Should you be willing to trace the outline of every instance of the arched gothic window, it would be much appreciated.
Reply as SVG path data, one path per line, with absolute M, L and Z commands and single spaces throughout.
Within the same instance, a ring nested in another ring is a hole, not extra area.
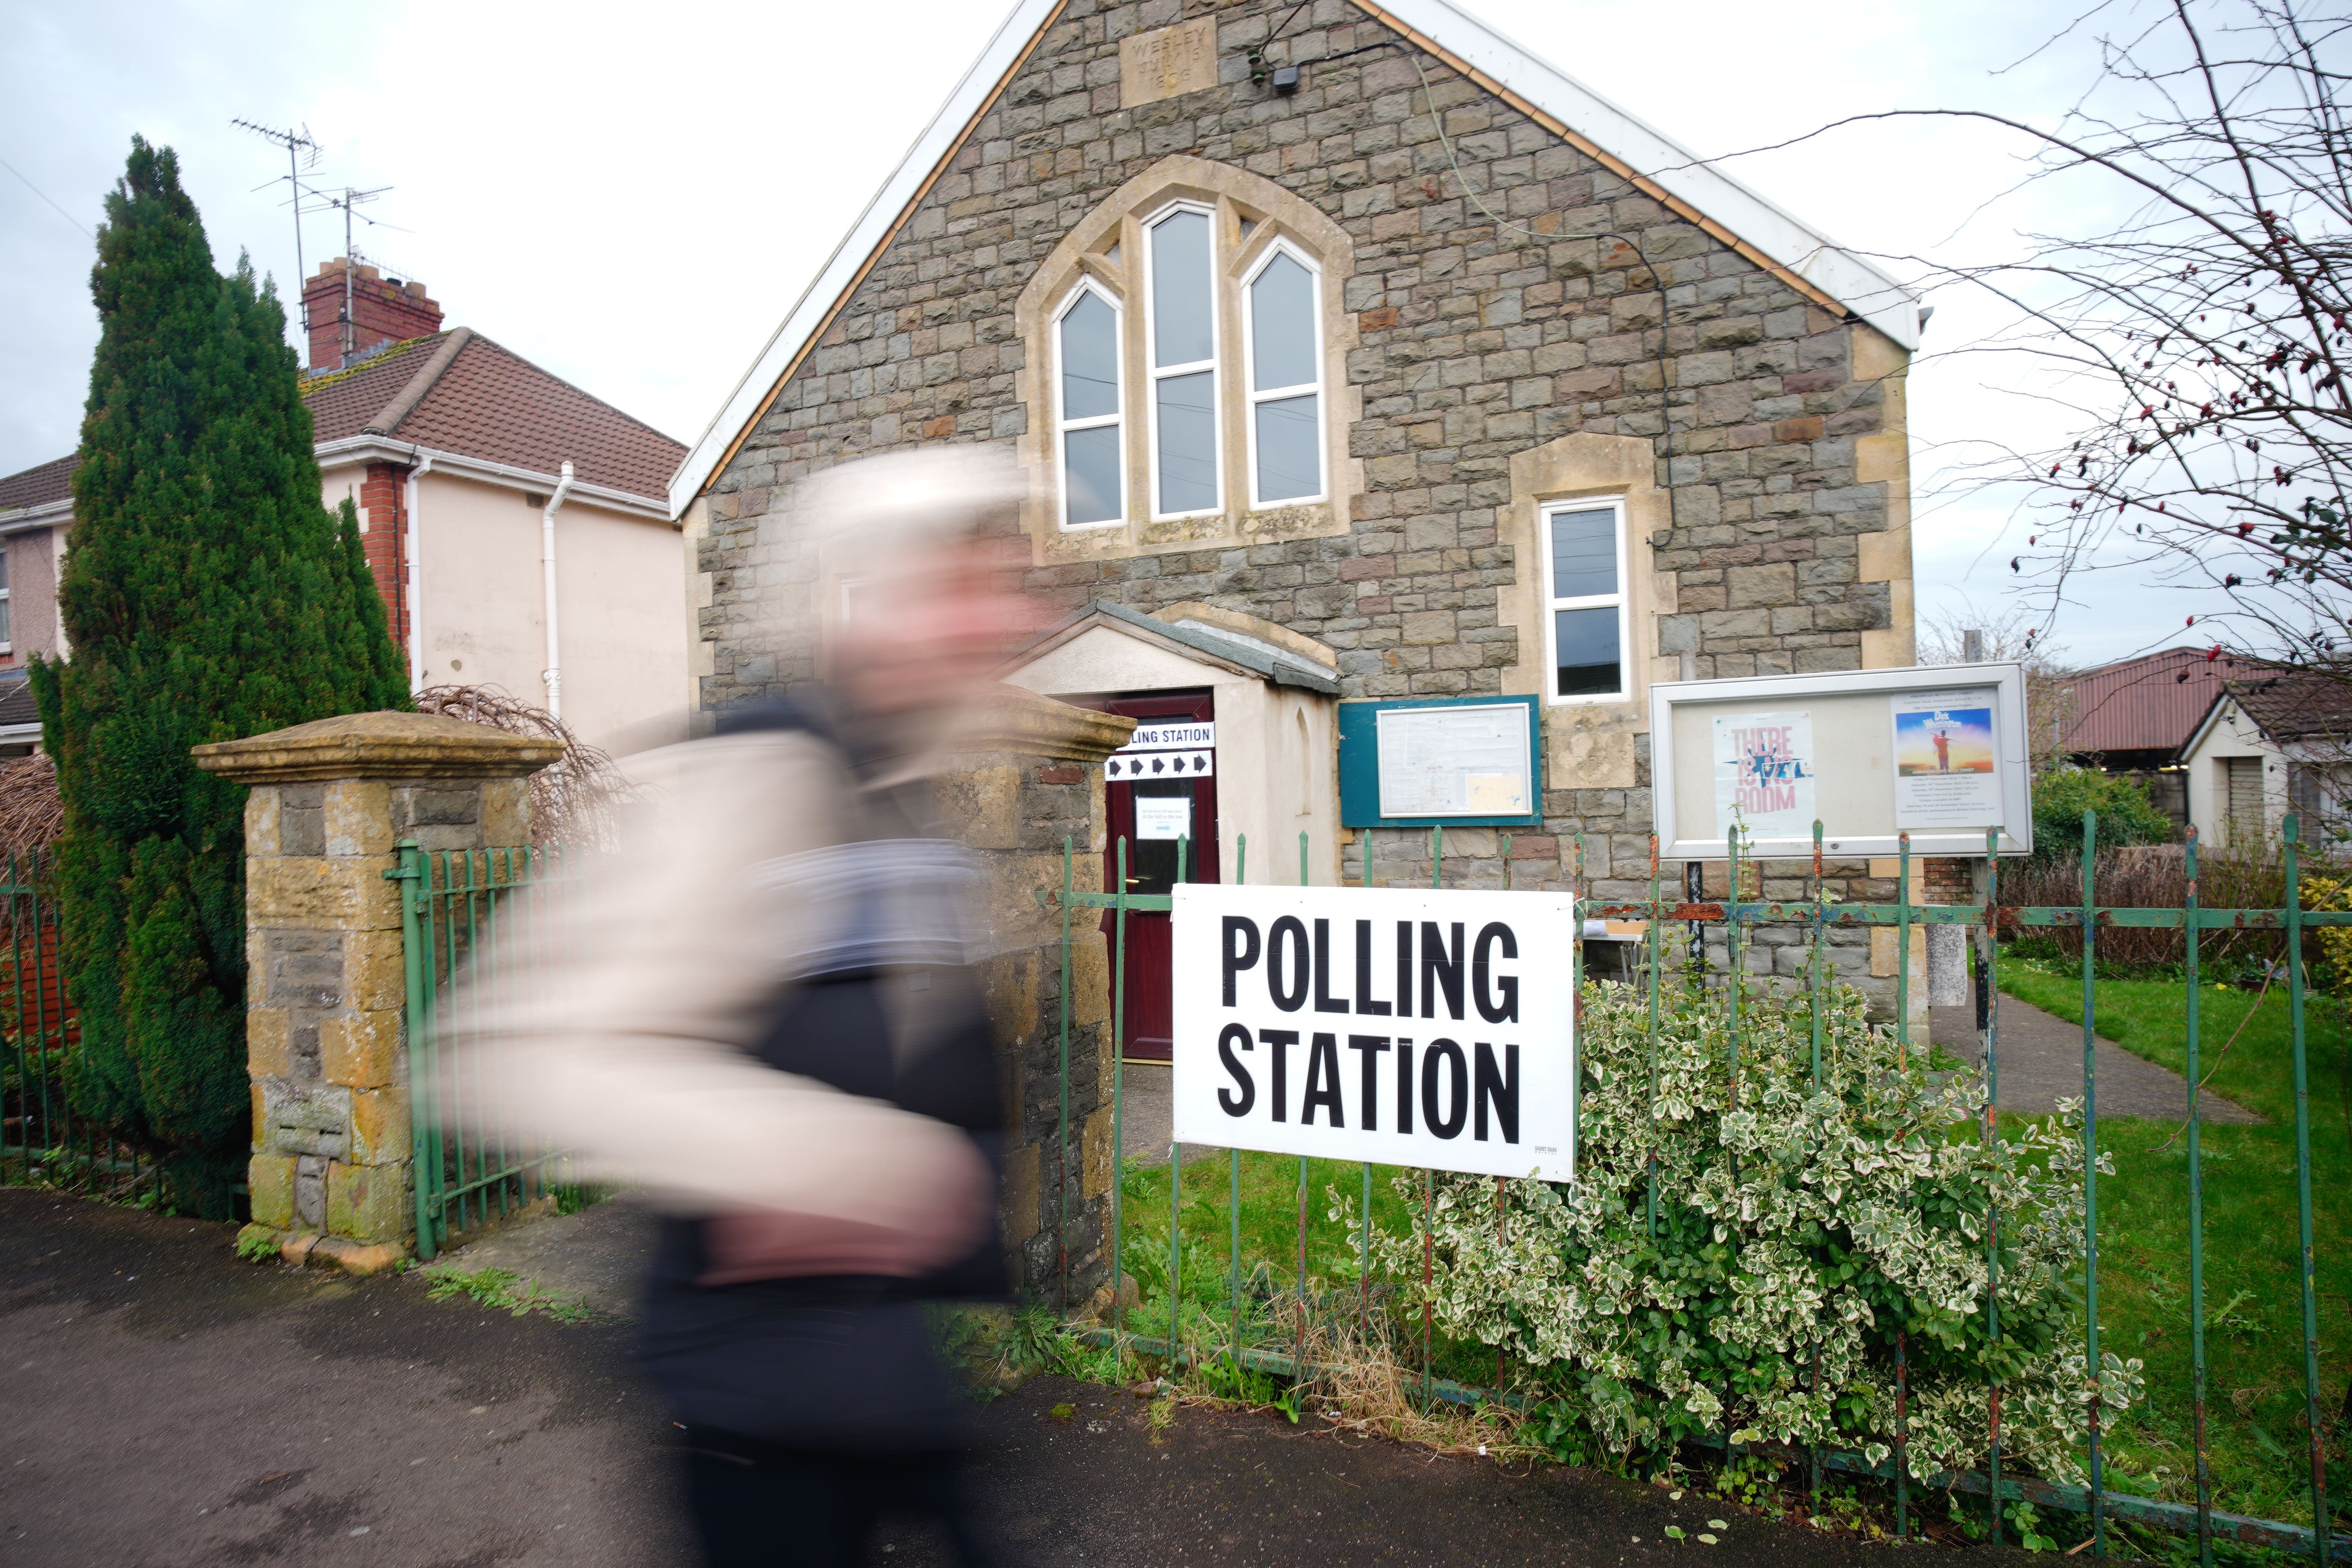
M 1033 342 L 1039 350 L 1037 454 L 1053 478 L 1047 530 L 1082 547 L 1084 538 L 1121 529 L 1142 547 L 1265 530 L 1274 536 L 1345 527 L 1335 504 L 1355 479 L 1333 395 L 1344 353 L 1333 263 L 1345 269 L 1345 237 L 1311 208 L 1283 220 L 1232 192 L 1169 182 L 1130 202 L 1115 199 L 1080 226 L 1038 276 Z M 1219 170 L 1222 184 L 1260 183 L 1236 171 Z M 1286 192 L 1272 205 L 1306 207 Z

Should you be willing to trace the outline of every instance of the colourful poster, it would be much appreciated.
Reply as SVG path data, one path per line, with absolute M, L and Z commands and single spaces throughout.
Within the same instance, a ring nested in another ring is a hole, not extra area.
M 1999 826 L 2002 813 L 1992 689 L 1906 694 L 1893 702 L 1896 826 L 1906 829 Z
M 1735 823 L 1744 840 L 1774 839 L 1810 841 L 1816 813 L 1815 788 L 1817 771 L 1810 711 L 1718 715 L 1713 721 L 1715 799 L 1717 837 L 1727 837 Z

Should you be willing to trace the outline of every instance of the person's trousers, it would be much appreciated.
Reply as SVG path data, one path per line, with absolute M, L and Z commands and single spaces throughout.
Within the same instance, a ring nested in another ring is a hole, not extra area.
M 953 1451 L 869 1456 L 783 1447 L 698 1427 L 685 1442 L 688 1501 L 709 1568 L 854 1568 L 866 1561 L 867 1540 L 882 1515 L 924 1517 L 937 1522 L 957 1563 L 980 1568 L 987 1562 L 976 1541 L 961 1490 L 962 1455 Z

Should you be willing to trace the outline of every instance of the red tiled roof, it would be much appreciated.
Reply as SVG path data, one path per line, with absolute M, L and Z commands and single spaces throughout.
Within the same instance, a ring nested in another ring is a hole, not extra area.
M 69 497 L 72 476 L 79 464 L 79 454 L 72 454 L 7 477 L 0 477 L 0 510 L 12 510 L 43 504 Z
M 2176 752 L 2188 742 L 2226 684 L 2269 668 L 2258 661 L 2224 653 L 2213 658 L 2203 648 L 2174 647 L 2084 672 L 2064 684 L 2071 696 L 2072 721 L 2062 747 L 2069 754 L 2155 752 Z
M 306 377 L 302 384 L 303 400 L 312 415 L 315 440 L 321 444 L 359 436 L 431 361 L 433 349 L 450 334 L 441 333 L 393 344 L 353 366 Z
M 484 338 L 476 335 L 463 346 L 412 410 L 389 433 L 391 438 L 551 474 L 570 458 L 581 480 L 665 501 L 669 479 L 686 455 L 686 447 Z
M 2274 743 L 2319 739 L 2340 742 L 2352 737 L 2352 686 L 2341 677 L 2306 670 L 2280 669 L 2274 673 L 2231 681 L 2227 689 L 2246 713 Z
M 353 366 L 305 379 L 302 390 L 320 445 L 373 433 L 404 445 L 419 445 L 483 460 L 553 475 L 568 458 L 580 479 L 665 504 L 668 481 L 686 454 L 686 447 L 487 339 L 468 331 L 426 384 L 415 384 L 435 368 L 455 331 L 394 344 Z M 78 457 L 70 455 L 0 479 L 0 511 L 67 498 Z

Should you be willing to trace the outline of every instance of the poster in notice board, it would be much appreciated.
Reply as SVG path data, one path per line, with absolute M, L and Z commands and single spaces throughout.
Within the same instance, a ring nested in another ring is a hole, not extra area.
M 1894 776 L 1897 826 L 1904 830 L 1958 826 L 1998 821 L 2000 814 L 2000 745 L 1994 723 L 1993 693 L 1990 689 L 1964 689 L 1901 695 L 1892 701 L 1895 765 Z

